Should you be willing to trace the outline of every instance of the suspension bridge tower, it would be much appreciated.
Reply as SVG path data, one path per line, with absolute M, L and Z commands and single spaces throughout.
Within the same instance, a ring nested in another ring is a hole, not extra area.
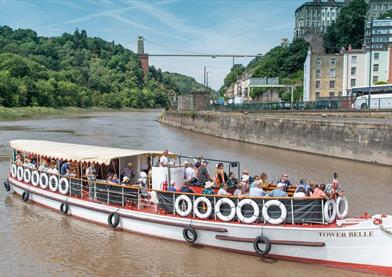
M 137 55 L 141 64 L 141 66 L 143 70 L 145 75 L 148 73 L 149 67 L 149 55 L 145 53 L 144 52 L 144 37 L 142 36 L 138 36 L 137 39 Z

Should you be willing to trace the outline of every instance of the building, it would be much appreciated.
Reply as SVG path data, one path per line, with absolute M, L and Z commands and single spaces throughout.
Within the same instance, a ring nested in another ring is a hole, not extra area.
M 390 44 L 392 44 L 392 19 L 372 19 L 374 21 L 368 20 L 365 25 L 365 36 L 364 40 L 365 46 L 368 50 L 370 47 L 370 37 L 372 37 L 372 50 L 387 50 Z M 370 33 L 372 28 L 372 34 Z
M 317 54 L 313 53 L 309 50 L 304 66 L 304 90 L 303 101 L 314 101 L 324 97 L 334 97 L 343 96 L 343 54 Z
M 144 37 L 142 36 L 138 36 L 137 39 L 137 55 L 139 59 L 139 61 L 144 72 L 144 74 L 147 74 L 149 69 L 149 58 L 148 54 L 144 53 Z
M 305 34 L 310 33 L 315 34 L 324 33 L 329 25 L 330 26 L 334 22 L 335 22 L 341 8 L 347 4 L 347 0 L 338 2 L 333 0 L 321 1 L 323 0 L 313 0 L 313 1 L 304 3 L 300 7 L 296 9 L 295 14 L 295 24 L 294 37 L 304 37 Z
M 369 54 L 363 49 L 353 49 L 352 50 L 350 46 L 349 49 L 343 51 L 344 55 L 343 62 L 343 96 L 347 96 L 352 88 L 356 87 L 367 86 L 369 77 L 368 65 L 369 61 Z
M 191 93 L 177 96 L 177 110 L 180 111 L 198 111 L 209 110 L 210 104 L 211 96 L 209 92 L 200 91 L 196 91 Z
M 392 1 L 390 0 L 367 0 L 366 2 L 368 3 L 369 7 L 368 14 L 368 18 L 377 18 L 381 15 L 385 13 L 389 10 L 392 10 Z

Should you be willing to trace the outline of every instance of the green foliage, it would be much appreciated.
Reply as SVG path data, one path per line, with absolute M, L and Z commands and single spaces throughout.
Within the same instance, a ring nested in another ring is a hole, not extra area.
M 388 84 L 388 82 L 380 80 L 380 81 L 375 82 L 375 85 L 383 85 Z
M 383 14 L 379 16 L 379 19 L 385 19 L 389 17 L 390 18 L 392 18 L 392 10 L 389 10 Z
M 342 8 L 335 22 L 328 27 L 326 32 L 324 36 L 324 46 L 328 54 L 329 53 L 336 53 L 340 51 L 341 47 L 347 48 L 351 43 L 353 48 L 361 48 L 363 43 L 364 35 L 364 27 L 368 6 L 364 0 L 352 0 L 348 5 Z
M 245 67 L 241 64 L 235 64 L 231 69 L 229 73 L 225 78 L 224 80 L 224 84 L 220 90 L 220 95 L 223 95 L 224 91 L 232 85 L 245 71 Z
M 14 30 L 6 26 L 0 26 L 0 106 L 13 107 L 33 106 L 60 107 L 70 106 L 85 107 L 97 106 L 114 108 L 127 107 L 145 108 L 168 107 L 170 103 L 170 97 L 178 93 L 185 92 L 200 85 L 192 78 L 177 74 L 166 73 L 154 74 L 161 71 L 153 68 L 146 78 L 135 54 L 120 45 L 97 38 L 88 37 L 86 31 L 76 31 L 72 34 L 66 33 L 59 37 L 46 38 L 37 36 L 35 31 L 22 29 Z

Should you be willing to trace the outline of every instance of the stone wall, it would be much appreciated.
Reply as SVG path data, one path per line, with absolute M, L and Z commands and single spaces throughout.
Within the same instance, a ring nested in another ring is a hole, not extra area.
M 246 142 L 275 147 L 335 157 L 375 163 L 388 165 L 392 165 L 392 123 L 373 123 L 360 120 L 342 120 L 337 117 L 326 120 L 321 118 L 317 119 L 298 116 L 268 115 L 258 115 L 211 112 L 169 112 L 160 115 L 160 122 L 172 126 L 209 135 Z

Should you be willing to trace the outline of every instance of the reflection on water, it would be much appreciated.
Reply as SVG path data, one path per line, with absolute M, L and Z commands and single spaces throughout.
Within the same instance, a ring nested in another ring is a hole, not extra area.
M 199 247 L 117 231 L 68 217 L 36 205 L 22 202 L 16 195 L 8 195 L 2 188 L 0 194 L 0 271 L 2 276 L 122 276 L 139 275 L 156 276 L 160 275 L 225 276 L 287 276 L 312 275 L 317 272 L 318 276 L 360 276 L 361 274 L 299 263 L 271 260 L 225 252 L 209 248 Z M 111 113 L 65 118 L 59 117 L 0 122 L 0 173 L 2 181 L 8 173 L 8 159 L 1 156 L 9 153 L 7 145 L 10 139 L 44 139 L 58 141 L 128 148 L 156 150 L 167 148 L 174 152 L 190 155 L 198 155 L 241 161 L 242 168 L 248 169 L 255 174 L 267 172 L 271 179 L 277 179 L 282 172 L 287 172 L 294 181 L 304 177 L 321 182 L 329 182 L 333 171 L 340 172 L 341 182 L 349 198 L 351 213 L 359 215 L 362 211 L 392 213 L 392 184 L 392 168 L 330 158 L 265 147 L 205 136 L 161 125 L 154 120 L 158 117 L 158 112 L 136 113 Z

